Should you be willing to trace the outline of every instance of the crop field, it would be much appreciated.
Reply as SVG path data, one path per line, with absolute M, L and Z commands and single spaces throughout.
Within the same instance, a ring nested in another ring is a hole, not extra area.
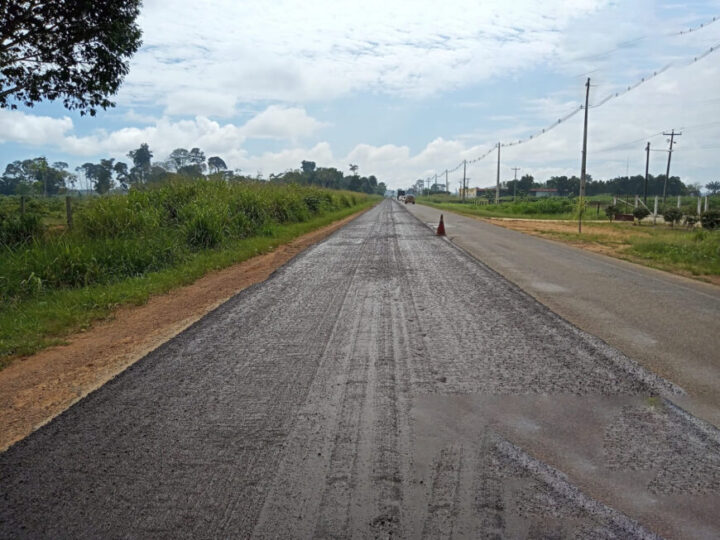
M 252 182 L 229 183 L 218 181 L 197 180 L 193 181 L 172 181 L 157 187 L 133 190 L 126 194 L 74 199 L 73 228 L 65 226 L 65 203 L 64 199 L 29 200 L 23 217 L 19 213 L 19 198 L 0 198 L 0 360 L 34 352 L 71 330 L 85 327 L 92 319 L 105 315 L 117 305 L 130 302 L 142 303 L 152 294 L 189 282 L 210 270 L 233 264 L 374 203 L 378 197 L 306 186 Z

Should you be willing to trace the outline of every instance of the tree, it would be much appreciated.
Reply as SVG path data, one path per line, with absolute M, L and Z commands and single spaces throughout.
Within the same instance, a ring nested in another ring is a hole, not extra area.
M 534 181 L 534 176 L 526 174 L 519 180 L 517 186 L 519 194 L 520 193 L 528 194 L 532 188 Z
M 609 220 L 612 222 L 615 216 L 616 215 L 620 213 L 620 208 L 614 205 L 610 205 L 605 208 L 605 213 Z
M 8 164 L 0 180 L 0 194 L 5 195 L 11 195 L 17 193 L 26 193 L 30 188 L 32 181 L 32 177 L 29 171 L 25 169 L 24 162 L 18 160 Z
M 144 183 L 148 181 L 148 176 L 151 169 L 151 162 L 153 155 L 147 143 L 142 143 L 138 149 L 132 150 L 126 155 L 133 160 L 133 166 L 130 172 L 128 181 L 132 182 L 140 182 Z
M 208 168 L 211 173 L 215 172 L 215 173 L 226 170 L 227 166 L 225 162 L 219 156 L 213 156 L 208 159 Z
M 54 195 L 60 193 L 66 186 L 66 182 L 74 183 L 75 177 L 66 171 L 68 164 L 63 162 L 57 162 L 50 166 L 45 156 L 21 161 L 16 161 L 7 165 L 5 171 L 0 179 L 0 194 L 28 194 L 32 191 L 47 195 Z
M 190 154 L 187 149 L 182 148 L 174 149 L 168 158 L 168 163 L 177 171 L 178 171 L 190 163 Z
M 687 185 L 687 194 L 691 196 L 700 196 L 701 194 L 701 189 L 702 187 L 700 183 L 693 183 Z
M 354 174 L 352 175 L 357 176 L 357 171 L 359 170 L 359 166 L 351 163 L 350 165 L 349 163 L 349 170 Z
M 713 181 L 705 185 L 705 188 L 713 195 L 717 194 L 720 190 L 720 181 Z
M 681 220 L 683 216 L 682 212 L 679 209 L 672 207 L 666 209 L 662 212 L 664 220 L 670 223 L 672 227 Z
M 648 216 L 650 215 L 650 211 L 646 208 L 642 206 L 637 206 L 633 211 L 633 216 L 638 220 L 638 224 L 641 224 L 642 220 Z
M 194 147 L 196 148 L 192 148 L 188 154 L 188 160 L 191 165 L 195 165 L 199 167 L 203 170 L 205 169 L 205 162 L 206 158 L 204 152 L 199 149 L 200 148 Z
M 308 175 L 312 175 L 316 168 L 316 163 L 312 161 L 308 161 L 302 160 L 301 165 L 302 172 Z
M 127 164 L 123 162 L 117 162 L 113 167 L 113 171 L 115 172 L 116 178 L 120 184 L 124 189 L 128 189 L 132 181 L 132 178 L 128 168 Z
M 105 194 L 111 189 L 113 185 L 114 159 L 101 159 L 100 163 L 96 164 L 88 162 L 80 166 L 78 169 L 84 173 L 85 177 L 93 183 L 93 189 L 100 194 Z
M 0 1 L 0 108 L 16 108 L 18 102 L 30 107 L 44 99 L 62 99 L 65 107 L 94 115 L 98 107 L 105 109 L 115 105 L 107 98 L 116 93 L 129 69 L 129 59 L 141 45 L 141 31 L 136 22 L 142 0 L 34 0 L 30 1 Z

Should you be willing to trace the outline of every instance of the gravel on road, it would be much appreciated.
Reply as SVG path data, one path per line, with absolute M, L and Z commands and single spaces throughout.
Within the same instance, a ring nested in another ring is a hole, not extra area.
M 720 432 L 673 404 L 684 390 L 650 372 L 600 340 L 576 328 L 486 266 L 437 236 L 396 202 L 387 200 L 276 272 L 271 279 L 242 292 L 0 456 L 0 537 L 66 538 L 125 537 L 288 537 L 425 538 L 562 537 L 593 538 L 718 537 L 720 528 Z

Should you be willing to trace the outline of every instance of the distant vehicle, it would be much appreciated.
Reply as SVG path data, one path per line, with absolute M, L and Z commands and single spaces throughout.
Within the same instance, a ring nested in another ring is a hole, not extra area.
M 405 194 L 406 194 L 405 190 L 397 190 L 397 199 L 402 202 L 403 200 L 404 202 Z
M 409 203 L 415 204 L 415 197 L 412 195 L 406 195 L 405 198 L 405 204 L 411 204 Z

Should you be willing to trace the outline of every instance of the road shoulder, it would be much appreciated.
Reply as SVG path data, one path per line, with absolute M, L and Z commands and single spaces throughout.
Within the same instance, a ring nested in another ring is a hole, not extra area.
M 97 323 L 86 331 L 69 336 L 65 345 L 51 347 L 29 357 L 17 360 L 0 372 L 0 445 L 0 452 L 40 427 L 84 397 L 107 382 L 165 342 L 172 338 L 246 288 L 266 280 L 271 274 L 302 252 L 326 238 L 370 209 L 368 208 L 281 245 L 271 252 L 204 276 L 192 284 L 152 298 L 143 306 L 124 306 L 116 311 L 111 319 Z

